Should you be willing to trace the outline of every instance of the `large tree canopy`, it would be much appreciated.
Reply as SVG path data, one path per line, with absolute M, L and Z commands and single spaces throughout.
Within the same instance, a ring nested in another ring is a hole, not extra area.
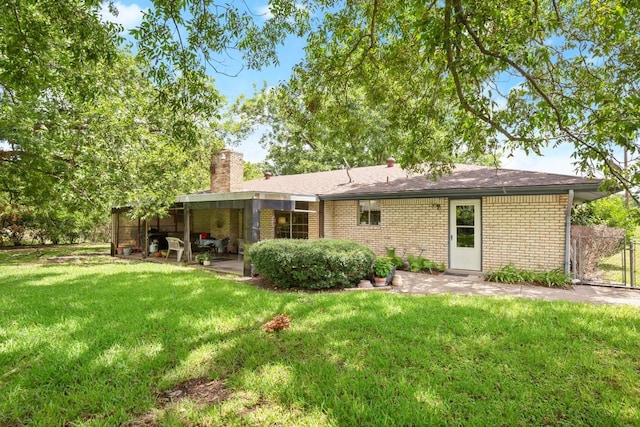
M 176 76 L 170 88 L 198 88 L 189 97 L 190 102 L 169 101 L 164 92 L 165 86 L 155 84 L 145 73 L 148 69 L 120 47 L 119 27 L 103 22 L 98 16 L 99 1 L 38 1 L 9 1 L 0 3 L 0 169 L 0 189 L 3 203 L 30 207 L 35 217 L 51 219 L 43 222 L 60 223 L 62 217 L 76 216 L 78 221 L 105 216 L 112 205 L 133 205 L 133 215 L 141 217 L 162 213 L 178 193 L 201 189 L 208 181 L 206 175 L 211 153 L 222 146 L 221 138 L 227 128 L 218 120 L 221 98 L 206 75 Z M 199 103 L 205 102 L 208 108 L 200 108 Z
M 640 57 L 639 4 L 614 0 L 570 1 L 546 0 L 429 1 L 385 2 L 378 0 L 350 2 L 326 0 L 272 0 L 268 17 L 257 17 L 255 7 L 243 1 L 222 3 L 209 0 L 156 0 L 135 31 L 136 63 L 120 49 L 119 27 L 99 20 L 98 0 L 8 0 L 0 3 L 0 142 L 2 187 L 18 200 L 42 204 L 50 200 L 78 207 L 134 200 L 140 207 L 139 214 L 156 211 L 170 201 L 170 194 L 194 187 L 196 178 L 190 175 L 200 161 L 219 145 L 226 132 L 221 123 L 222 102 L 208 75 L 221 70 L 225 54 L 238 52 L 247 67 L 257 68 L 277 61 L 276 48 L 289 34 L 307 35 L 306 55 L 290 80 L 253 105 L 265 102 L 278 139 L 273 152 L 287 154 L 302 166 L 311 157 L 333 165 L 344 157 L 355 165 L 363 162 L 360 152 L 377 160 L 391 153 L 406 166 L 428 165 L 434 172 L 445 172 L 460 155 L 475 158 L 503 150 L 522 149 L 531 154 L 564 142 L 573 145 L 576 168 L 587 173 L 603 173 L 618 185 L 629 189 L 640 184 L 640 167 L 637 161 L 640 102 L 636 58 Z M 621 157 L 625 149 L 631 160 L 625 169 Z M 344 145 L 353 155 L 344 156 Z
M 502 150 L 521 149 L 530 154 L 539 154 L 541 149 L 569 142 L 574 148 L 575 168 L 584 173 L 609 177 L 620 187 L 630 189 L 640 183 L 638 156 L 638 130 L 640 123 L 639 69 L 635 60 L 640 56 L 640 15 L 636 2 L 606 1 L 476 1 L 386 2 L 376 0 L 330 4 L 319 28 L 310 35 L 304 62 L 296 69 L 291 80 L 275 90 L 269 113 L 281 119 L 274 129 L 279 135 L 291 134 L 289 145 L 281 138 L 275 149 L 314 150 L 317 143 L 326 140 L 318 154 L 331 149 L 331 139 L 337 144 L 366 140 L 366 150 L 388 150 L 407 166 L 426 164 L 433 170 L 445 172 L 460 153 L 472 156 Z M 629 164 L 624 168 L 623 152 L 629 154 Z M 283 129 L 292 122 L 305 125 Z

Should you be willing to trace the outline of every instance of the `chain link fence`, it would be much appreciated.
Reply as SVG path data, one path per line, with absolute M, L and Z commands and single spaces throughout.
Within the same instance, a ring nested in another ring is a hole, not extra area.
M 636 251 L 638 245 L 637 241 L 626 239 L 624 230 L 600 226 L 572 226 L 571 233 L 571 258 L 572 276 L 585 284 L 634 287 L 639 286 L 637 274 L 640 269 L 640 263 Z

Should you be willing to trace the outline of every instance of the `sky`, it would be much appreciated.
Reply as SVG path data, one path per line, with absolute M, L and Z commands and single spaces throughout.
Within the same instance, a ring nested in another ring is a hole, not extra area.
M 254 83 L 259 89 L 265 81 L 268 86 L 273 86 L 282 81 L 286 81 L 291 74 L 292 67 L 302 59 L 304 43 L 292 37 L 286 43 L 279 51 L 280 66 L 272 66 L 259 71 L 243 69 L 240 61 L 229 58 L 228 66 L 225 72 L 231 75 L 239 74 L 233 77 L 220 74 L 213 75 L 217 89 L 232 102 L 242 93 L 249 97 L 254 93 Z M 528 170 L 569 175 L 576 175 L 571 159 L 572 147 L 567 145 L 563 145 L 556 148 L 542 149 L 542 156 L 531 155 L 527 156 L 521 149 L 513 152 L 511 157 L 501 159 L 503 168 Z M 126 30 L 136 27 L 141 21 L 143 13 L 150 5 L 149 0 L 120 0 L 114 2 L 119 11 L 118 17 L 114 17 L 103 9 L 103 18 L 121 23 Z M 243 153 L 245 161 L 254 162 L 260 162 L 265 159 L 267 152 L 259 144 L 260 133 L 256 132 L 238 146 L 232 148 Z M 268 18 L 267 0 L 255 0 L 252 4 L 252 12 Z

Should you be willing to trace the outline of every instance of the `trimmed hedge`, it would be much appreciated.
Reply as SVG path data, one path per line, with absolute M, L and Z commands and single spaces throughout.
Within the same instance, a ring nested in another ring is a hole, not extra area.
M 249 253 L 251 260 L 256 272 L 280 288 L 297 288 L 320 289 L 352 287 L 357 285 L 362 278 L 370 277 L 375 256 L 374 252 L 367 247 L 353 241 L 329 239 L 308 240 L 292 239 L 272 239 L 259 242 L 251 246 Z

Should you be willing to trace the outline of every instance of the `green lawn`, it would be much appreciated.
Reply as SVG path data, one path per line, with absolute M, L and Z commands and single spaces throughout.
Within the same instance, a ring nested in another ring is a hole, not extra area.
M 582 304 L 485 297 L 397 295 L 378 292 L 275 293 L 185 267 L 147 263 L 128 263 L 107 258 L 63 258 L 54 262 L 47 251 L 0 252 L 0 425 L 72 426 L 89 425 L 261 426 L 270 425 L 318 426 L 505 425 L 596 425 L 609 426 L 640 425 L 640 309 L 624 306 Z M 291 316 L 291 328 L 277 333 L 265 333 L 261 325 L 281 312 Z

